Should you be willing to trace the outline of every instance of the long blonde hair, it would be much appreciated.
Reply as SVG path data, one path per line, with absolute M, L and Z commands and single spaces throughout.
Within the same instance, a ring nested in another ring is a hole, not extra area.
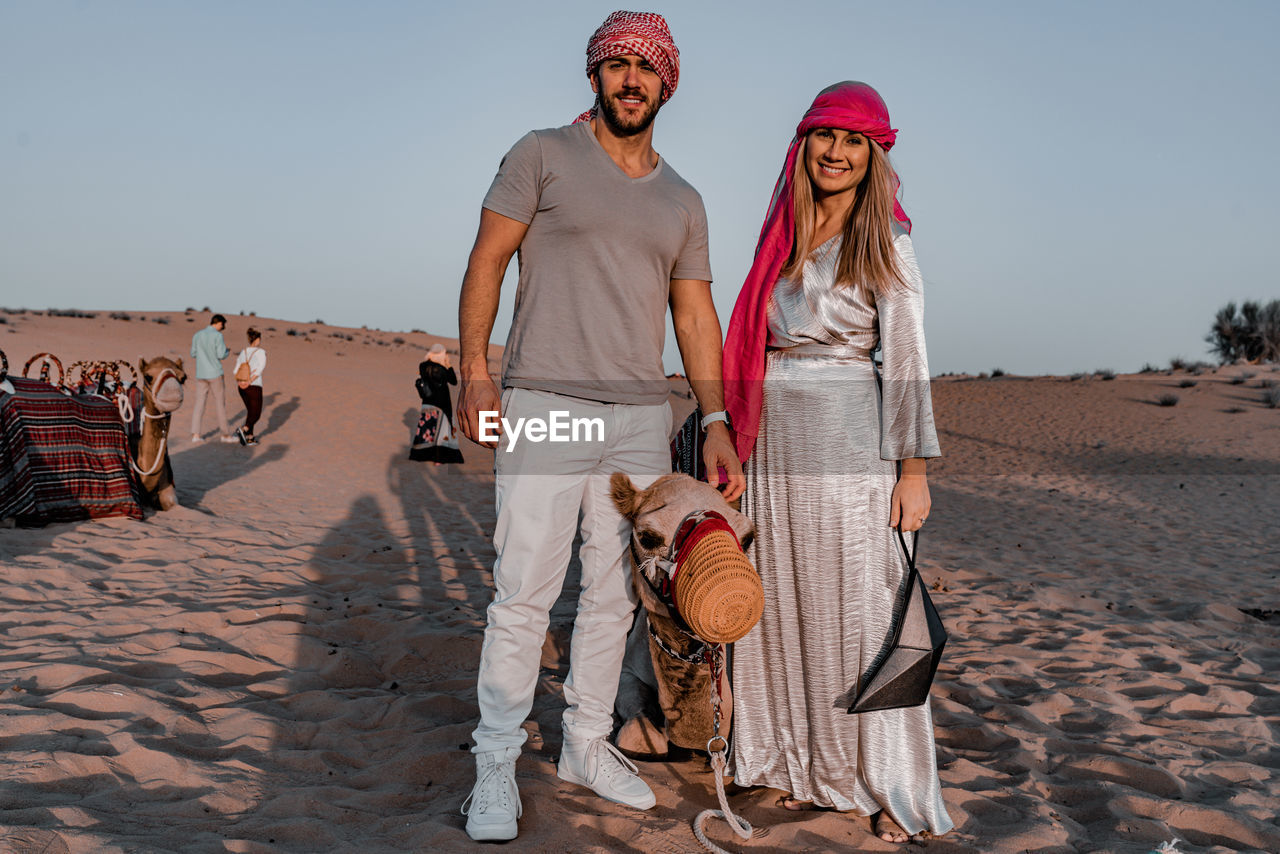
M 857 188 L 856 197 L 843 226 L 842 242 L 836 268 L 836 285 L 866 287 L 873 294 L 881 294 L 908 285 L 897 263 L 893 240 L 893 212 L 897 180 L 888 155 L 876 142 L 867 138 L 870 154 L 867 172 Z M 816 228 L 815 205 L 806 159 L 808 136 L 800 144 L 791 178 L 795 229 L 792 252 L 780 275 L 793 279 L 801 275 Z

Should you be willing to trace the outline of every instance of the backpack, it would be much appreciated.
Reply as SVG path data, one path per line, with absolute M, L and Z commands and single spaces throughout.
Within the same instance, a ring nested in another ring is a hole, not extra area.
M 249 358 L 246 354 L 245 360 L 238 365 L 235 372 L 235 379 L 238 384 L 249 384 L 252 379 L 252 370 L 249 364 Z

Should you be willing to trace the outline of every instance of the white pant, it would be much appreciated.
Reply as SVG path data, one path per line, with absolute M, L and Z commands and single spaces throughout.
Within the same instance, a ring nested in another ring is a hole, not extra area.
M 220 435 L 227 435 L 228 431 L 225 398 L 225 389 L 223 375 L 211 380 L 197 379 L 194 409 L 192 417 L 192 435 L 202 435 L 202 420 L 204 412 L 206 397 L 212 396 L 218 421 L 217 424 Z
M 570 418 L 600 418 L 604 425 L 603 441 L 533 442 L 521 435 L 510 453 L 510 437 L 504 435 L 495 455 L 497 520 L 493 541 L 498 555 L 494 565 L 495 598 L 489 607 L 478 679 L 480 722 L 474 732 L 475 753 L 521 746 L 527 737 L 521 726 L 531 710 L 550 610 L 560 593 L 568 566 L 578 514 L 582 510 L 581 587 L 571 644 L 570 671 L 564 686 L 567 707 L 563 720 L 564 740 L 578 742 L 609 735 L 622 658 L 636 600 L 632 585 L 628 553 L 631 525 L 617 512 L 609 493 L 609 474 L 625 471 L 641 489 L 671 470 L 668 437 L 672 419 L 670 404 L 640 405 L 598 403 L 518 388 L 503 393 L 503 416 L 513 424 L 520 417 L 548 418 L 549 410 L 567 411 Z

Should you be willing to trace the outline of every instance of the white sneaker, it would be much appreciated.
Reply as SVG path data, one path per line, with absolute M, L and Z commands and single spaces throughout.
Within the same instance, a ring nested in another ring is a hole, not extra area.
M 587 743 L 585 747 L 573 746 L 567 741 L 562 751 L 557 772 L 561 779 L 590 788 L 605 799 L 646 811 L 656 804 L 656 797 L 650 788 L 638 775 L 636 766 L 605 738 L 596 738 Z
M 515 839 L 518 832 L 517 820 L 522 814 L 522 807 L 515 778 L 515 759 L 519 752 L 517 748 L 476 753 L 477 780 L 461 811 L 467 817 L 466 830 L 470 838 L 476 841 L 502 841 Z
M 199 443 L 204 441 L 202 437 L 197 434 L 193 434 L 191 438 L 191 443 Z
M 223 443 L 236 443 L 240 441 L 235 435 L 222 435 L 219 441 Z

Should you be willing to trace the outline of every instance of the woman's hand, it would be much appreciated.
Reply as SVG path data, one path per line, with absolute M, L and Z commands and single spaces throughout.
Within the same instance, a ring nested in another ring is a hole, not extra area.
M 900 524 L 904 532 L 917 531 L 922 527 L 931 510 L 931 501 L 925 471 L 925 462 L 922 458 L 902 461 L 902 472 L 892 492 L 890 527 L 896 527 Z

